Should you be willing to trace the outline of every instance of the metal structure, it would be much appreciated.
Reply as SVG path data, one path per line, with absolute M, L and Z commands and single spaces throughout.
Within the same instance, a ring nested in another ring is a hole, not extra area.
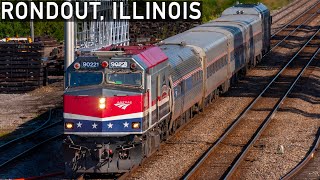
M 126 20 L 113 20 L 112 16 L 113 2 L 115 1 L 107 0 L 102 0 L 101 6 L 99 6 L 98 11 L 97 20 L 89 19 L 82 21 L 77 21 L 75 29 L 76 29 L 77 40 L 76 45 L 79 50 L 86 50 L 92 51 L 111 45 L 129 45 L 129 22 Z M 123 0 L 124 3 L 126 12 L 128 12 L 128 0 Z M 92 17 L 91 12 L 92 14 L 92 9 L 89 9 L 88 13 L 88 17 Z M 103 17 L 103 20 L 100 18 Z
M 99 18 L 95 20 L 91 18 L 86 19 L 81 21 L 71 20 L 65 22 L 65 69 L 74 61 L 74 54 L 75 50 L 82 51 L 94 51 L 110 45 L 129 45 L 129 22 L 126 20 L 113 20 L 112 15 L 113 4 L 111 0 L 101 0 L 101 6 L 98 6 L 98 12 L 97 17 Z M 120 2 L 124 2 L 125 10 L 128 13 L 128 0 L 117 0 Z M 87 6 L 89 7 L 88 12 L 88 17 L 92 17 L 92 13 L 93 11 L 92 6 Z M 103 16 L 103 19 L 100 17 Z

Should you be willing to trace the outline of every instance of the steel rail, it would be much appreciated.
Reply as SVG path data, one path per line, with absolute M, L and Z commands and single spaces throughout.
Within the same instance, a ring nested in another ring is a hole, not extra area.
M 313 157 L 314 159 L 315 154 L 318 149 L 320 145 L 320 128 L 318 128 L 318 131 L 316 139 L 314 145 L 313 144 L 312 148 L 302 161 L 299 162 L 296 167 L 295 167 L 285 175 L 279 179 L 285 180 L 288 180 L 292 178 L 300 172 L 308 163 Z
M 303 22 L 297 27 L 292 31 L 283 39 L 280 41 L 270 49 L 270 51 L 263 56 L 266 56 L 271 51 L 275 48 L 277 47 L 289 37 L 299 29 L 302 28 L 300 27 L 307 23 L 311 21 L 309 20 L 314 20 L 311 18 L 313 18 L 317 15 L 319 14 L 316 12 L 313 14 Z
M 299 0 L 297 1 L 293 3 L 292 3 L 284 9 L 273 14 L 272 16 L 274 17 L 282 13 L 286 10 L 298 4 L 299 3 L 301 2 Z M 288 13 L 287 14 L 286 12 L 284 16 L 280 16 L 282 17 L 276 20 L 278 21 L 274 21 L 276 22 L 280 21 L 283 17 L 294 11 L 300 7 L 298 5 L 298 7 Z
M 14 161 L 15 160 L 16 160 L 21 157 L 27 153 L 28 153 L 40 146 L 46 143 L 58 138 L 59 137 L 63 135 L 64 134 L 59 134 L 42 141 L 39 143 L 24 151 L 18 154 L 12 158 L 6 161 L 1 164 L 0 165 L 0 169 L 3 168 L 4 168 L 4 166 Z
M 51 120 L 52 116 L 52 113 L 50 108 L 49 116 L 46 122 L 44 123 L 36 129 L 24 135 L 12 140 L 1 145 L 0 146 L 0 150 L 3 149 L 8 146 L 14 144 L 12 143 L 16 143 L 16 142 L 26 138 L 37 133 L 41 131 L 49 128 L 58 124 L 62 122 L 62 120 L 55 122 L 46 126 L 45 125 Z
M 51 120 L 52 113 L 50 108 L 49 112 L 49 116 L 47 120 L 40 126 L 34 130 L 24 135 L 12 140 L 0 145 L 0 149 L 1 149 L 15 142 L 31 135 L 38 131 Z
M 305 15 L 311 10 L 318 5 L 319 5 L 320 1 L 317 2 L 317 3 L 312 6 L 310 6 L 310 8 L 301 14 L 297 17 L 292 20 L 284 26 L 279 30 L 272 35 L 271 38 L 272 38 L 280 32 L 286 28 L 294 22 L 298 20 L 303 16 Z
M 230 179 L 239 165 L 247 154 L 252 146 L 261 135 L 262 133 L 271 121 L 273 116 L 277 111 L 281 105 L 288 95 L 292 90 L 295 86 L 298 81 L 310 64 L 316 57 L 320 51 L 320 49 L 319 47 L 312 57 L 304 67 L 299 73 L 298 75 L 292 83 L 290 87 L 285 94 L 281 98 L 277 103 L 275 108 L 273 109 L 271 113 L 268 114 L 267 119 L 266 118 L 257 130 L 252 138 L 250 139 L 249 144 L 246 145 L 244 150 L 242 150 L 242 151 L 239 158 L 237 158 L 236 162 L 234 162 L 229 171 L 228 170 L 224 178 L 225 179 Z
M 216 149 L 218 145 L 220 145 L 223 140 L 228 136 L 239 123 L 243 118 L 251 109 L 262 96 L 282 73 L 300 53 L 313 39 L 319 32 L 320 28 L 300 49 L 295 55 L 295 56 L 291 58 L 287 64 L 280 70 L 270 82 L 258 96 L 246 107 L 244 111 L 242 111 L 240 115 L 232 123 L 226 130 L 219 138 L 219 139 L 214 142 L 208 149 L 196 162 L 183 176 L 182 179 L 189 179 L 195 171 L 199 168 L 212 152 Z
M 264 58 L 268 55 L 276 48 L 282 43 L 286 40 L 289 38 L 287 37 L 289 37 L 300 28 L 302 28 L 300 27 L 309 21 L 314 19 L 310 19 L 312 18 L 318 14 L 318 12 L 316 12 L 313 14 L 303 22 L 297 27 L 292 31 L 284 38 L 281 40 L 275 45 L 265 54 L 264 54 L 262 58 Z M 310 10 L 315 7 L 313 5 L 313 7 L 308 10 Z M 319 0 L 318 4 L 315 5 L 315 6 L 319 4 L 320 2 Z M 307 12 L 308 11 L 304 12 L 307 13 Z M 284 29 L 283 27 L 282 31 Z M 287 26 L 289 25 L 288 23 Z M 298 18 L 300 18 L 299 16 Z M 272 37 L 274 37 L 273 35 Z

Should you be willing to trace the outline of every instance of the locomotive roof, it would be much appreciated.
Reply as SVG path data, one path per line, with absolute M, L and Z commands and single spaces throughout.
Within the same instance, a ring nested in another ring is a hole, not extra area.
M 117 54 L 126 55 L 133 55 L 133 57 L 145 70 L 152 68 L 157 65 L 167 60 L 168 58 L 161 50 L 159 47 L 152 45 L 148 46 L 111 46 L 104 48 L 97 52 L 102 52 L 109 53 L 116 52 Z
M 159 47 L 155 46 L 154 47 L 150 47 L 143 51 L 133 56 L 133 57 L 143 68 L 147 70 L 148 69 L 152 68 L 161 63 L 167 60 L 168 58 Z
M 220 22 L 226 22 L 228 23 L 233 22 L 237 22 L 245 24 L 250 24 L 254 22 L 254 21 L 258 21 L 260 20 L 259 16 L 253 15 L 235 15 L 231 16 L 223 16 L 219 18 L 209 22 L 209 23 Z
M 233 16 L 224 16 L 205 24 L 199 26 L 174 36 L 168 38 L 164 40 L 164 44 L 178 44 L 182 42 L 186 43 L 188 45 L 195 45 L 201 47 L 205 49 L 209 49 L 221 43 L 226 42 L 226 38 L 232 34 L 236 37 L 240 36 L 241 39 L 242 37 L 243 26 L 247 26 L 258 21 L 259 21 L 259 16 L 253 15 L 235 15 Z
M 258 15 L 267 11 L 269 11 L 267 7 L 263 4 L 261 3 L 257 3 L 259 4 L 239 4 L 232 7 L 228 8 L 227 9 L 223 11 L 222 16 L 231 15 L 241 15 L 245 14 Z
M 200 31 L 202 30 L 196 31 L 196 29 L 192 29 L 190 30 L 185 32 L 169 38 L 164 40 L 164 43 L 167 44 L 177 44 L 183 42 L 187 44 L 188 45 L 195 45 L 201 47 L 205 49 L 209 49 L 216 45 L 221 43 L 221 42 L 226 40 L 226 36 L 221 33 L 217 32 L 209 31 Z

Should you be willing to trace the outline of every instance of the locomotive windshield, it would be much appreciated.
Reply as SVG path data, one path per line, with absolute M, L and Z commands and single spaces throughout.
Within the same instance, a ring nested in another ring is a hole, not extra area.
M 119 73 L 108 73 L 107 76 L 107 83 L 119 85 L 123 85 L 132 86 L 140 87 L 142 84 L 142 74 L 140 73 L 135 73 L 129 72 L 125 73 L 121 73 L 117 72 Z
M 83 86 L 94 85 L 98 85 L 102 83 L 103 81 L 103 73 L 101 72 L 71 72 L 70 81 L 70 86 L 72 87 Z

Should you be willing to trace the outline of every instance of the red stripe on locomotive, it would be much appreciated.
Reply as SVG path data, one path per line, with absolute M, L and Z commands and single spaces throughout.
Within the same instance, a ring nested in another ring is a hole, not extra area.
M 99 97 L 85 96 L 76 96 L 64 95 L 64 112 L 74 114 L 95 117 L 102 118 L 116 116 L 129 114 L 141 112 L 143 111 L 143 95 L 131 96 L 124 96 L 106 97 L 106 106 L 103 110 L 99 108 Z

